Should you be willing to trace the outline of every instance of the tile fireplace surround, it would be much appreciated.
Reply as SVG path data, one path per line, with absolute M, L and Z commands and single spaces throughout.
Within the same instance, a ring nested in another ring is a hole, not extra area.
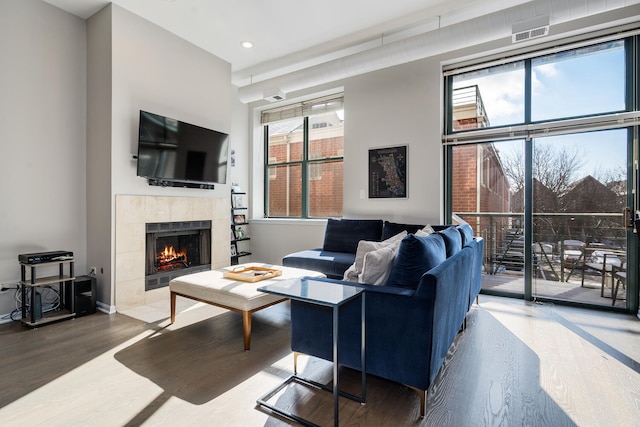
M 145 223 L 184 221 L 211 220 L 211 268 L 219 268 L 229 264 L 229 219 L 230 203 L 228 198 L 159 197 L 155 196 L 116 195 L 115 242 L 115 270 L 114 274 L 116 311 L 120 311 L 147 304 L 169 299 L 169 287 L 145 291 Z

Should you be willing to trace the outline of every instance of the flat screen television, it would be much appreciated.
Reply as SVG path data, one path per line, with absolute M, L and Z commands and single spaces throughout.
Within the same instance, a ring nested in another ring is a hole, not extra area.
M 214 183 L 222 184 L 226 183 L 228 155 L 228 134 L 194 125 L 170 118 L 141 110 L 140 114 L 137 165 L 137 175 L 148 179 L 150 185 L 175 186 L 184 186 L 206 188 L 212 188 Z

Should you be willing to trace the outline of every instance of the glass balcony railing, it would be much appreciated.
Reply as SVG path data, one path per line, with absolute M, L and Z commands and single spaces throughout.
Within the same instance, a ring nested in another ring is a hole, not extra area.
M 623 224 L 623 214 L 611 213 L 588 214 L 584 213 L 533 214 L 530 262 L 534 296 L 593 304 L 624 306 L 626 286 L 618 290 L 617 298 L 612 302 L 618 278 L 616 274 L 626 270 L 626 230 Z M 526 274 L 524 214 L 504 213 L 456 213 L 474 228 L 475 234 L 484 237 L 485 249 L 483 260 L 483 289 L 498 292 L 523 294 Z M 599 263 L 605 266 L 598 270 Z

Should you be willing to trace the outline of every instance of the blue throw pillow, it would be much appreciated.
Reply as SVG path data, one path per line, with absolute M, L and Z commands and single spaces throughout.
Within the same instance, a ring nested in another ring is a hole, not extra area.
M 389 286 L 401 287 L 416 290 L 423 274 L 446 260 L 446 248 L 442 237 L 439 234 L 435 233 L 424 237 L 419 237 L 412 234 L 407 235 L 401 242 L 395 257 L 387 284 Z
M 453 226 L 443 230 L 437 232 L 443 237 L 446 249 L 446 254 L 447 258 L 454 255 L 462 249 L 462 237 L 460 233 L 456 227 Z
M 323 247 L 323 251 L 351 253 L 355 255 L 359 240 L 376 241 L 380 241 L 382 230 L 383 220 L 365 220 L 343 219 L 333 219 L 329 218 L 327 222 L 324 239 Z
M 472 241 L 474 237 L 474 233 L 472 227 L 468 224 L 462 224 L 457 226 L 459 232 L 460 232 L 462 239 L 462 247 L 466 246 Z

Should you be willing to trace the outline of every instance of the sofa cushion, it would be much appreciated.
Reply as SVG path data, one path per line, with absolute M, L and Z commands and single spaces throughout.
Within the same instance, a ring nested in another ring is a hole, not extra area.
M 423 274 L 446 259 L 446 249 L 444 241 L 440 234 L 436 233 L 427 236 L 421 237 L 411 234 L 407 235 L 401 242 L 395 257 L 387 284 L 388 286 L 392 286 L 412 289 L 416 289 Z
M 394 251 L 395 252 L 401 241 L 408 233 L 404 231 L 381 242 L 361 240 L 358 244 L 356 252 L 356 256 L 354 264 L 356 272 L 361 273 L 363 270 L 364 259 L 367 253 L 386 247 L 392 246 Z
M 443 237 L 446 249 L 446 254 L 447 258 L 454 255 L 462 249 L 462 237 L 456 226 L 453 226 L 446 229 L 437 232 Z
M 362 220 L 340 219 L 328 219 L 324 237 L 323 250 L 331 252 L 341 252 L 355 254 L 357 249 L 358 242 L 361 240 L 376 241 L 380 241 L 382 233 L 383 220 Z
M 311 270 L 324 273 L 327 277 L 335 279 L 342 279 L 344 273 L 354 261 L 356 255 L 347 253 L 323 251 L 322 249 L 311 249 L 290 254 L 284 257 L 282 262 L 284 266 Z
M 416 233 L 419 229 L 423 229 L 424 225 L 407 224 L 395 223 L 387 221 L 384 221 L 381 239 L 385 240 L 402 232 L 405 231 L 408 233 Z
M 474 237 L 474 233 L 472 227 L 468 224 L 461 224 L 456 227 L 461 235 L 462 239 L 462 247 L 466 246 L 472 241 Z
M 419 237 L 424 237 L 436 232 L 432 226 L 430 225 L 426 225 L 425 227 L 415 232 L 415 235 Z
M 400 242 L 408 233 L 404 231 L 382 242 L 361 240 L 358 244 L 355 257 L 355 262 L 345 271 L 343 279 L 345 281 L 352 281 L 356 282 L 360 281 L 359 277 L 363 271 L 364 257 L 370 252 L 389 246 L 393 246 L 393 253 L 395 253 Z
M 365 254 L 363 262 L 363 268 L 358 278 L 359 283 L 381 286 L 386 285 L 394 261 L 396 250 L 399 245 L 391 244 Z

